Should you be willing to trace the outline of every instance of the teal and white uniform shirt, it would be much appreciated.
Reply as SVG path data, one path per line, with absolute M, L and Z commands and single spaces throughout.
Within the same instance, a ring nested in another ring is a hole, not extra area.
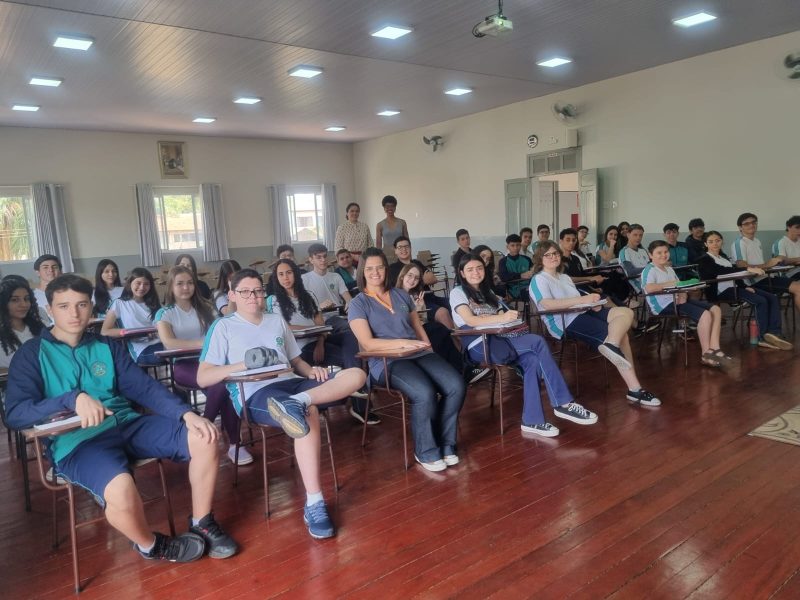
M 204 331 L 195 307 L 191 307 L 189 311 L 184 310 L 175 305 L 169 305 L 159 309 L 154 318 L 155 323 L 163 322 L 171 324 L 174 337 L 181 340 L 198 340 L 204 337 Z
M 647 284 L 659 284 L 678 281 L 678 277 L 672 267 L 659 267 L 651 263 L 646 266 L 641 274 L 641 286 L 644 290 Z M 670 293 L 664 294 L 656 294 L 646 296 L 647 303 L 649 308 L 653 314 L 659 314 L 669 305 L 674 302 L 674 296 Z
M 541 271 L 532 278 L 529 287 L 530 298 L 535 302 L 538 309 L 542 311 L 548 310 L 542 304 L 542 300 L 576 298 L 581 295 L 569 276 L 563 273 L 553 276 Z M 560 340 L 565 331 L 580 313 L 573 312 L 571 313 L 544 316 L 543 320 L 550 334 Z
M 784 236 L 773 244 L 772 251 L 773 257 L 780 256 L 790 259 L 800 258 L 800 239 L 794 242 L 786 236 Z M 800 266 L 793 269 L 782 274 L 785 276 L 792 277 L 798 273 L 800 273 Z
M 264 312 L 258 325 L 250 322 L 235 313 L 214 321 L 207 332 L 200 358 L 201 361 L 214 365 L 228 365 L 244 361 L 246 350 L 257 347 L 266 347 L 274 349 L 278 354 L 281 361 L 288 365 L 290 361 L 300 356 L 300 349 L 289 327 L 281 316 Z M 275 378 L 258 382 L 248 382 L 244 384 L 244 399 L 240 398 L 238 385 L 230 383 L 226 385 L 237 413 L 241 414 L 242 406 L 257 390 L 277 382 L 298 377 L 292 373 Z
M 322 276 L 312 270 L 302 275 L 303 283 L 306 289 L 312 296 L 318 305 L 322 305 L 326 300 L 330 300 L 334 305 L 344 305 L 343 294 L 347 292 L 347 287 L 341 276 L 337 273 L 331 272 L 327 272 Z
M 616 257 L 610 261 L 603 261 L 600 252 L 601 250 L 605 252 L 611 248 L 604 242 L 597 245 L 594 254 L 595 263 L 599 266 L 606 266 L 619 261 Z
M 131 329 L 153 327 L 154 323 L 151 317 L 150 309 L 145 303 L 136 301 L 132 299 L 128 300 L 117 299 L 109 306 L 109 312 L 113 311 L 117 318 L 117 322 L 120 328 Z M 127 346 L 135 362 L 143 350 L 149 346 L 160 343 L 156 333 L 146 337 L 128 341 Z
M 641 246 L 633 250 L 630 246 L 626 246 L 620 250 L 619 257 L 619 261 L 630 281 L 637 290 L 641 292 L 641 284 L 638 277 L 650 262 L 648 251 Z
M 748 265 L 760 265 L 765 263 L 761 242 L 756 238 L 750 239 L 740 235 L 731 245 L 731 258 L 732 262 L 744 261 Z M 751 283 L 756 282 L 767 276 L 756 276 L 747 281 Z
M 294 306 L 294 311 L 289 322 L 290 325 L 308 327 L 317 325 L 313 318 L 306 317 L 300 313 L 299 306 L 299 299 L 289 297 Z M 280 304 L 276 296 L 272 295 L 267 298 L 266 308 L 268 312 L 282 317 Z M 317 337 L 309 337 L 298 341 L 299 347 L 304 348 L 307 344 L 316 343 Z

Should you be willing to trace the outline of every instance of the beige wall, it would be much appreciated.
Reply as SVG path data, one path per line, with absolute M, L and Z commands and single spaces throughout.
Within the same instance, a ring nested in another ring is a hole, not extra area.
M 727 230 L 735 229 L 735 215 L 747 209 L 760 213 L 762 229 L 782 229 L 786 216 L 800 212 L 800 179 L 797 175 L 800 146 L 800 83 L 780 79 L 778 64 L 788 52 L 800 47 L 800 32 L 745 45 L 500 108 L 355 145 L 356 194 L 362 203 L 362 219 L 374 223 L 381 215 L 379 199 L 390 192 L 399 198 L 398 216 L 408 219 L 412 237 L 451 236 L 456 227 L 467 227 L 474 236 L 499 235 L 504 229 L 503 180 L 526 176 L 527 135 L 534 133 L 541 139 L 537 152 L 560 146 L 548 143 L 550 135 L 563 139 L 563 126 L 550 114 L 550 106 L 557 100 L 576 104 L 583 112 L 577 123 L 583 148 L 583 168 L 600 167 L 607 212 L 600 215 L 604 221 L 641 221 L 649 231 L 659 231 L 666 221 L 675 220 L 685 227 L 690 217 L 703 216 L 709 225 Z M 434 154 L 421 141 L 422 135 L 444 135 L 446 145 Z
M 40 180 L 66 184 L 68 224 L 73 254 L 76 258 L 139 254 L 135 220 L 134 183 L 150 182 L 156 185 L 198 185 L 204 182 L 222 183 L 229 245 L 236 248 L 272 245 L 271 210 L 267 207 L 266 186 L 273 183 L 306 184 L 336 183 L 339 204 L 343 207 L 353 196 L 352 144 L 346 144 L 123 133 L 0 127 L 0 185 L 26 185 Z M 185 180 L 161 180 L 157 159 L 157 140 L 177 140 L 186 142 L 186 156 L 189 178 Z

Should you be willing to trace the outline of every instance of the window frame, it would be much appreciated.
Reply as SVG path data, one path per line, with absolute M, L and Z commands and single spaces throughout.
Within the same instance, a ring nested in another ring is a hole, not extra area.
M 35 208 L 33 202 L 33 194 L 31 185 L 0 185 L 0 198 L 16 198 L 18 197 L 22 199 L 22 206 L 28 245 L 28 258 L 10 259 L 6 259 L 0 258 L 0 264 L 13 264 L 18 263 L 31 262 L 35 260 L 38 248 L 35 226 Z
M 153 186 L 153 193 L 154 207 L 157 224 L 159 244 L 162 252 L 183 252 L 202 251 L 205 245 L 205 228 L 202 219 L 202 198 L 199 189 L 193 186 Z M 172 231 L 167 226 L 167 218 L 164 200 L 165 196 L 192 196 L 192 222 L 194 231 L 187 232 L 195 236 L 193 247 L 174 247 L 175 245 L 192 242 L 192 240 L 184 240 L 184 231 Z M 176 241 L 171 238 L 176 235 L 180 235 L 181 241 Z
M 326 244 L 324 223 L 325 215 L 325 209 L 322 185 L 305 185 L 292 185 L 286 186 L 286 200 L 289 219 L 290 239 L 293 244 L 304 244 L 319 243 Z M 317 223 L 317 239 L 303 240 L 298 239 L 298 235 L 297 212 L 295 202 L 295 196 L 302 194 L 314 194 L 314 212 Z

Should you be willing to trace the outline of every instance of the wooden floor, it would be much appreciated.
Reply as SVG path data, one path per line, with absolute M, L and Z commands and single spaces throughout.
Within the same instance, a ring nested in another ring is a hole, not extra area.
M 340 532 L 334 540 L 314 541 L 306 534 L 301 509 L 304 497 L 297 470 L 286 462 L 272 466 L 272 518 L 264 521 L 259 462 L 242 470 L 239 488 L 232 488 L 232 466 L 222 459 L 216 497 L 216 517 L 241 544 L 241 554 L 224 561 L 208 559 L 186 565 L 146 562 L 129 548 L 129 543 L 103 523 L 82 530 L 79 543 L 85 599 L 169 598 L 177 599 L 225 598 L 483 598 L 800 598 L 800 484 L 800 447 L 749 437 L 747 432 L 800 402 L 798 353 L 756 350 L 733 338 L 728 327 L 725 347 L 738 358 L 728 374 L 699 367 L 698 345 L 691 346 L 691 367 L 684 369 L 679 349 L 669 344 L 657 358 L 653 337 L 636 341 L 641 379 L 665 404 L 657 409 L 628 406 L 620 379 L 610 369 L 611 387 L 605 388 L 602 362 L 589 361 L 582 376 L 580 400 L 601 416 L 598 425 L 586 427 L 555 419 L 562 432 L 556 439 L 524 438 L 519 429 L 521 400 L 519 391 L 506 394 L 506 435 L 499 437 L 497 410 L 488 408 L 488 386 L 470 388 L 460 424 L 462 464 L 441 474 L 402 468 L 399 424 L 389 421 L 370 429 L 370 444 L 362 451 L 359 429 L 343 410 L 331 416 L 341 489 L 334 497 L 328 463 L 323 461 L 325 493 Z M 50 544 L 50 495 L 34 482 L 32 514 L 24 512 L 19 463 L 10 457 L 4 440 L 0 444 L 0 598 L 62 598 L 73 594 L 68 539 L 55 551 Z M 168 466 L 178 530 L 184 530 L 189 501 L 185 466 Z M 161 506 L 148 507 L 154 528 L 167 529 Z M 140 487 L 152 487 L 155 479 L 141 474 Z

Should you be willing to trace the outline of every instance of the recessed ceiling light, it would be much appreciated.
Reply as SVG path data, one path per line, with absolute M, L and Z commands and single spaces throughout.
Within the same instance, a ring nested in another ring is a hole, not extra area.
M 394 116 L 400 113 L 400 111 L 398 110 L 384 110 L 375 114 L 377 114 L 377 116 L 386 116 L 384 117 Z
M 249 105 L 256 104 L 262 101 L 262 99 L 258 97 L 240 97 L 236 99 L 235 98 L 234 103 L 240 104 L 244 104 Z
M 64 79 L 59 78 L 39 77 L 32 77 L 29 82 L 30 85 L 34 85 L 52 87 L 56 87 L 60 86 Z
M 412 32 L 412 28 L 389 25 L 371 34 L 374 37 L 389 39 L 393 40 L 399 38 Z
M 550 68 L 554 68 L 562 65 L 571 63 L 573 61 L 570 59 L 559 57 L 555 57 L 550 59 L 543 61 L 537 63 L 537 65 L 544 67 Z
M 332 126 L 325 128 L 325 131 L 332 132 L 338 132 L 343 131 L 347 128 L 343 126 Z
M 53 44 L 54 47 L 72 49 L 87 51 L 91 47 L 94 41 L 92 38 L 85 37 L 59 36 Z
M 304 78 L 311 78 L 321 74 L 323 71 L 323 68 L 309 65 L 299 65 L 288 71 L 288 75 L 292 76 Z
M 472 93 L 472 89 L 466 88 L 454 88 L 446 91 L 445 90 L 445 94 L 456 96 L 460 96 L 466 94 Z
M 14 104 L 11 110 L 20 111 L 35 112 L 39 110 L 41 106 L 34 105 L 30 105 Z
M 683 28 L 687 28 L 707 22 L 715 20 L 718 17 L 704 12 L 699 13 L 682 18 L 673 20 L 673 24 Z
M 216 121 L 216 118 L 210 117 L 198 117 L 194 119 L 193 118 L 193 122 L 198 123 L 208 124 L 212 123 Z

